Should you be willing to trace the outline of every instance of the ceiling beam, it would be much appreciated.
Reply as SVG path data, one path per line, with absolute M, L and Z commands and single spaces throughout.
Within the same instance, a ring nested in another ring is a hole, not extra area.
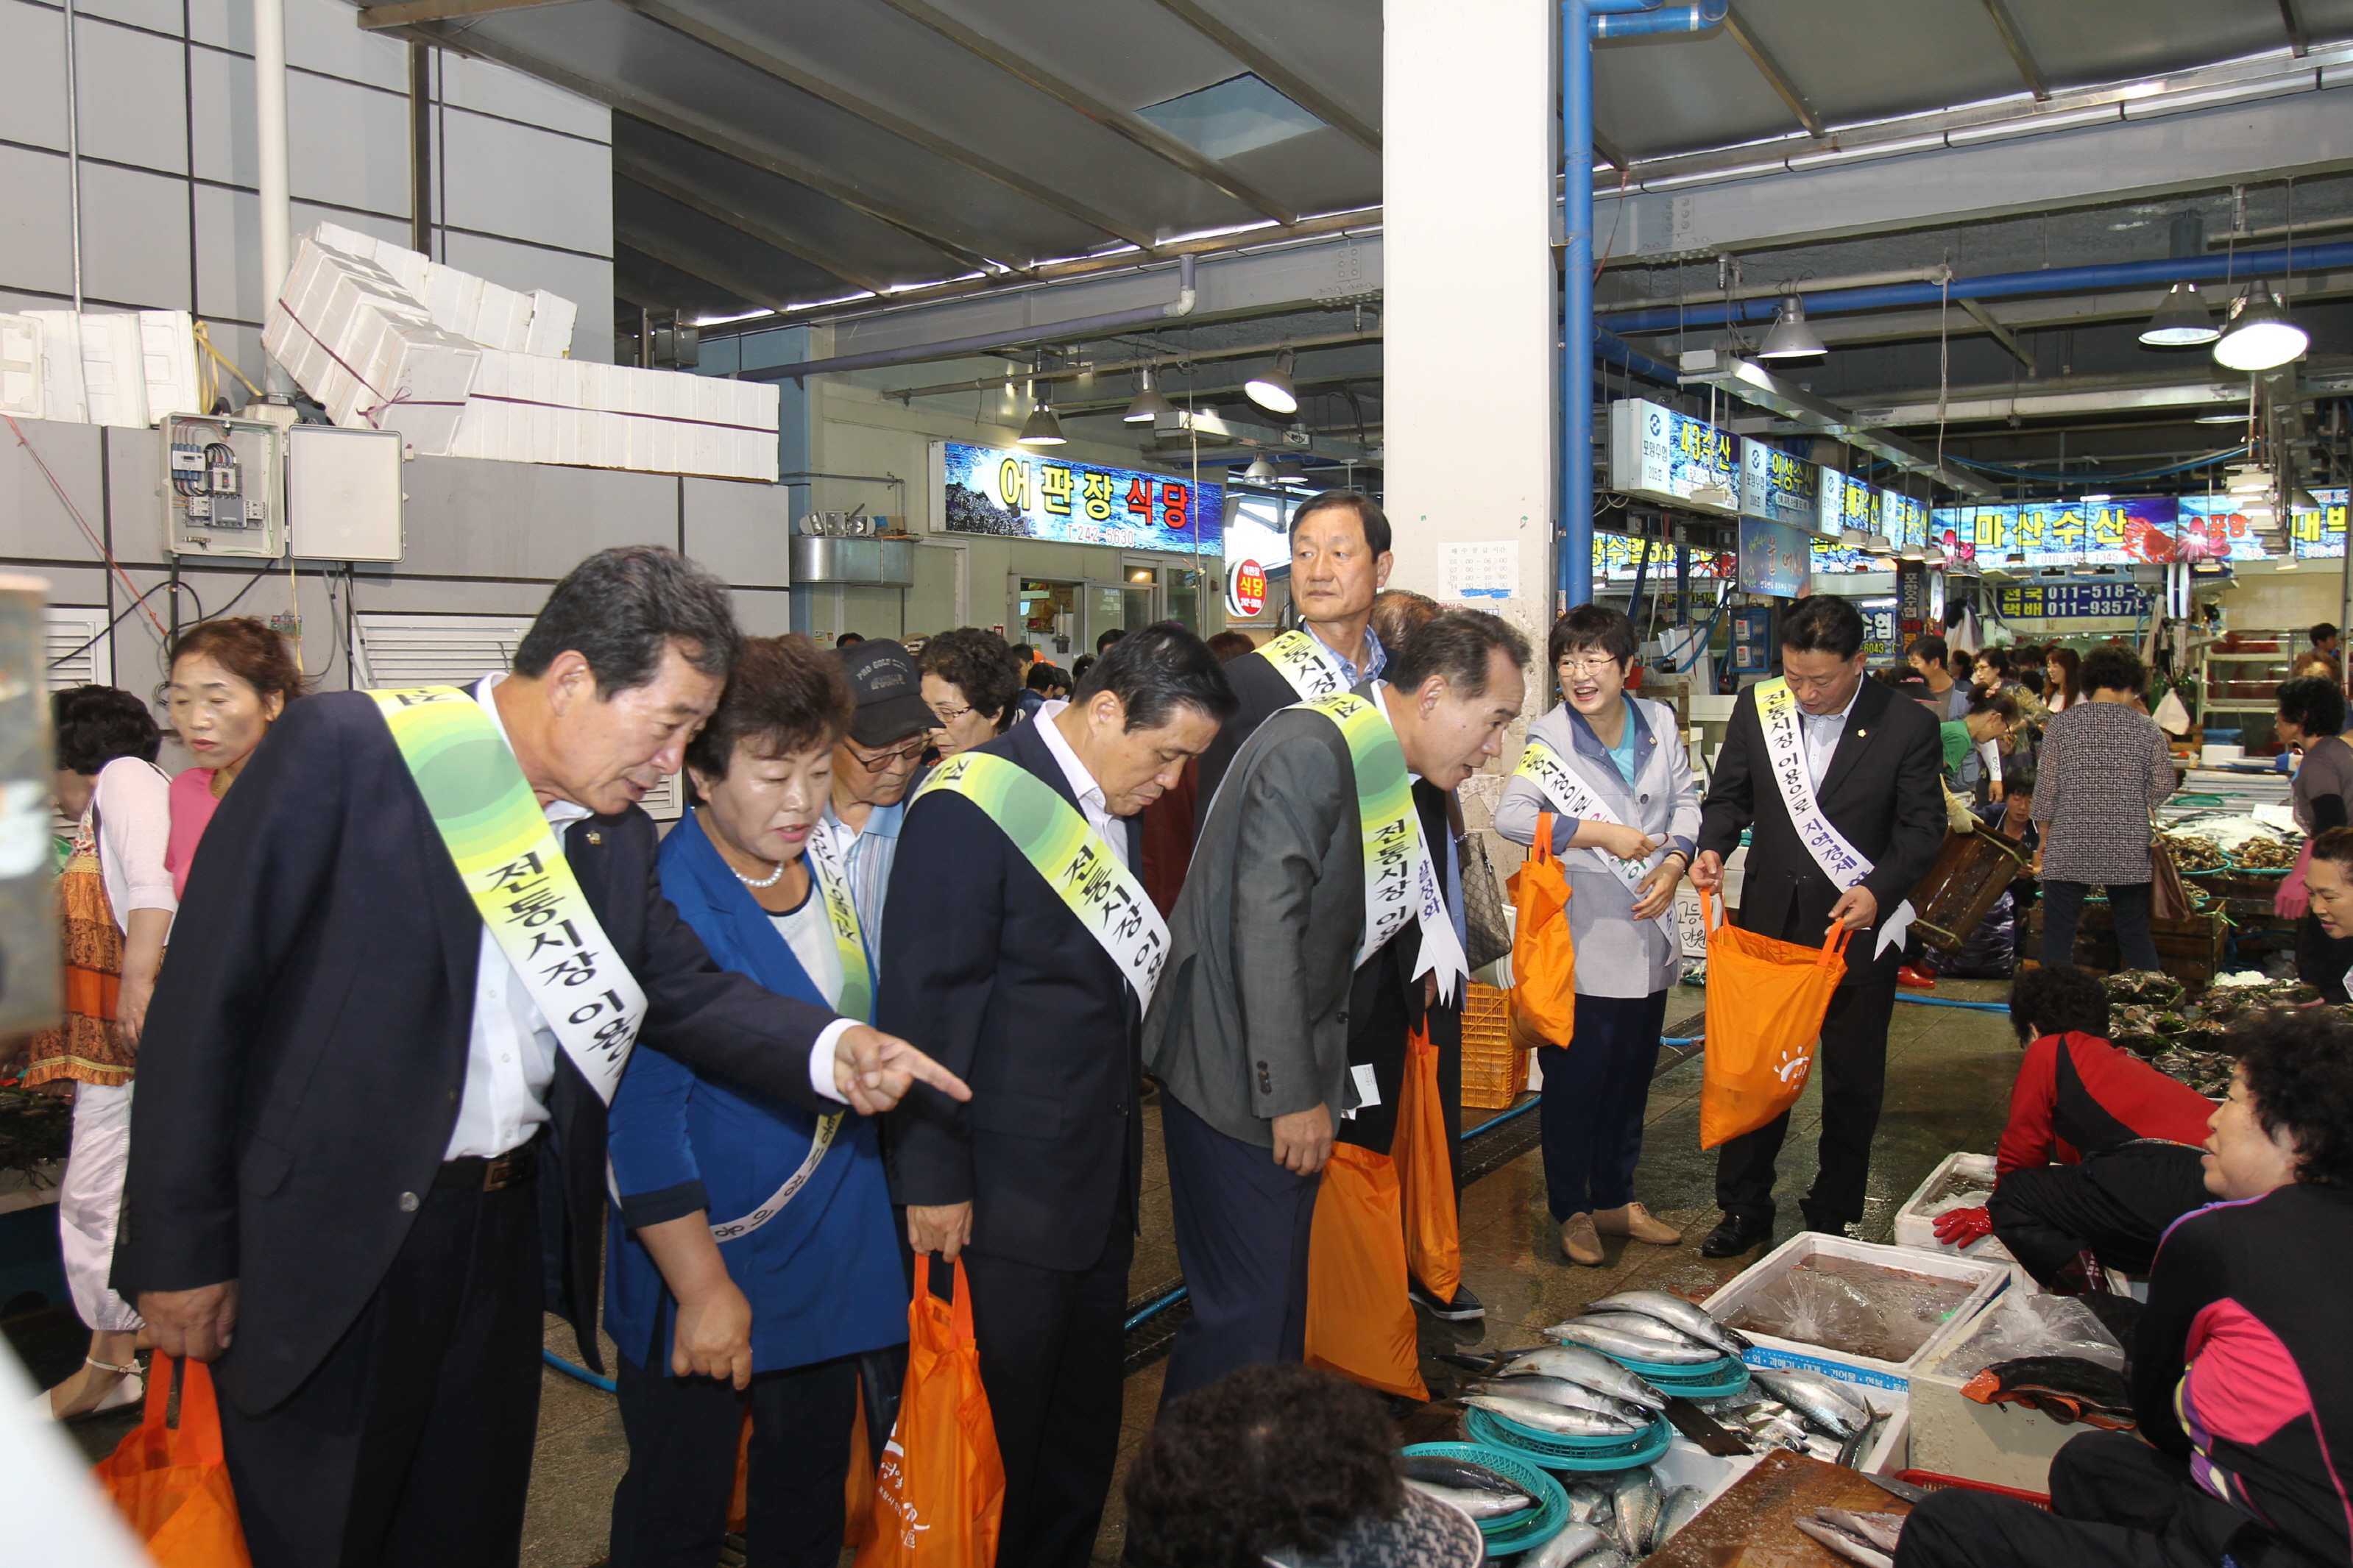
M 1376 154 L 1381 151 L 1380 132 L 1354 115 L 1268 51 L 1205 8 L 1198 0 L 1158 0 L 1162 6 L 1208 38 L 1286 97 Z
M 1727 5 L 1725 24 L 1728 31 L 1765 79 L 1810 133 L 1819 138 L 1825 133 L 1825 125 L 1818 110 L 1798 88 L 1779 63 L 1736 10 Z
M 2047 79 L 2031 50 L 2016 20 L 2010 11 L 2006 0 L 1983 0 L 1983 4 L 2015 66 L 2038 101 L 2048 100 L 2052 94 Z M 2283 7 L 2292 7 L 2294 0 L 2280 0 Z
M 888 284 L 862 269 L 742 213 L 726 199 L 694 182 L 653 167 L 617 150 L 612 159 L 614 174 L 733 228 L 768 247 L 817 268 L 849 285 L 881 295 L 887 290 Z
M 1155 238 L 1150 231 L 1113 216 L 1058 189 L 997 163 L 948 138 L 846 89 L 837 81 L 805 69 L 705 19 L 659 0 L 620 0 L 626 7 L 776 80 L 794 88 L 963 169 L 1136 247 L 1149 250 Z
M 778 310 L 788 309 L 775 290 L 735 274 L 730 268 L 715 266 L 702 257 L 691 255 L 670 239 L 646 232 L 631 225 L 617 224 L 614 233 L 617 243 L 756 304 Z
M 701 120 L 666 109 L 615 85 L 556 66 L 503 41 L 475 31 L 451 31 L 443 24 L 421 24 L 407 29 L 411 37 L 466 54 L 476 55 L 535 77 L 645 122 L 810 189 L 901 230 L 953 260 L 984 271 L 1006 265 L 988 254 L 987 242 L 950 219 L 918 215 L 837 177 L 803 158 L 763 143 L 748 142 Z
M 1114 375 L 1149 367 L 1174 374 L 1184 364 L 1271 356 L 1286 346 L 1299 353 L 1381 341 L 1382 330 L 1375 330 L 1290 337 L 1276 341 L 1209 349 L 1171 347 L 1113 362 L 1078 363 L 1042 373 L 1022 372 L 1025 380 L 1051 382 Z M 943 395 L 986 389 L 1000 383 L 1004 376 L 984 376 L 963 381 L 913 387 L 886 389 L 880 395 L 904 401 L 919 396 Z
M 923 0 L 883 0 L 884 4 L 992 64 L 1015 78 L 1238 202 L 1282 224 L 1296 222 L 1298 213 L 1145 120 L 1111 106 Z
M 499 12 L 564 3 L 564 0 L 400 0 L 396 2 L 369 5 L 359 10 L 357 24 L 362 30 L 379 31 L 434 22 L 469 19 Z
M 2039 368 L 2033 356 L 2010 329 L 1996 319 L 1982 302 L 1970 297 L 1957 301 L 1966 312 L 1999 342 L 2000 345 L 2022 363 L 2030 375 L 2039 374 Z
M 1612 168 L 1625 175 L 1631 168 L 1625 154 L 1610 142 L 1597 132 L 1592 134 L 1590 142 L 1593 151 Z
M 2307 54 L 2309 47 L 2309 34 L 2299 10 L 2297 0 L 2277 0 L 2284 26 L 2289 39 L 2293 56 L 2301 58 Z

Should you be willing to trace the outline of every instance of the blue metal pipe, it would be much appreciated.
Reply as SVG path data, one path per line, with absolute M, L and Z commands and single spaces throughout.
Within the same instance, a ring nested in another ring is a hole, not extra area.
M 2130 262 L 1955 278 L 1947 289 L 1935 283 L 1910 283 L 1805 293 L 1808 316 L 1937 303 L 1946 298 L 1979 300 L 2174 283 L 2221 281 L 2226 276 L 2247 282 L 2288 269 L 2306 272 L 2353 266 L 2353 243 L 2337 243 L 2217 257 L 2154 258 Z M 1670 306 L 1606 314 L 1600 323 L 1617 333 L 1638 332 L 1770 321 L 1778 300 L 1762 299 L 1680 308 Z
M 1680 374 L 1676 367 L 1642 353 L 1615 334 L 1597 326 L 1593 330 L 1594 354 L 1601 360 L 1622 366 L 1636 374 L 1671 387 L 1680 385 Z
M 1664 4 L 1664 0 L 1588 0 L 1587 9 L 1589 15 L 1597 16 L 1604 15 L 1651 11 L 1657 10 Z
M 1595 40 L 1665 33 L 1700 31 L 1724 23 L 1728 11 L 1728 0 L 1702 0 L 1701 4 L 1659 10 L 1647 9 L 1631 14 L 1595 15 L 1589 18 L 1590 37 Z
M 1593 390 L 1591 371 L 1596 331 L 1592 303 L 1592 77 L 1590 0 L 1564 0 L 1561 19 L 1562 126 L 1564 147 L 1566 253 L 1564 284 L 1565 345 L 1562 367 L 1561 432 L 1565 458 L 1559 510 L 1562 524 L 1556 564 L 1557 611 L 1585 604 L 1591 599 L 1593 470 L 1592 449 Z

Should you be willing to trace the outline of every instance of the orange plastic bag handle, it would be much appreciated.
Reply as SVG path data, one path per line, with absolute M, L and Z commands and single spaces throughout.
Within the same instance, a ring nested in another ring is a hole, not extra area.
M 1826 968 L 1837 962 L 1842 962 L 1845 950 L 1853 932 L 1841 922 L 1833 938 L 1822 944 L 1820 964 Z M 1694 884 L 1701 906 L 1704 930 L 1712 934 L 1718 925 L 1712 913 L 1712 901 L 1709 890 Z

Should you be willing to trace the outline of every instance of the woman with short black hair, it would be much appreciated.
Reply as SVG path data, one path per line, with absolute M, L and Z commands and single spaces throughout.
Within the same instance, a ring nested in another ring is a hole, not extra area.
M 1024 688 L 1019 662 L 1001 637 L 980 627 L 961 627 L 927 638 L 917 659 L 923 698 L 941 721 L 933 732 L 942 760 L 984 743 L 1005 729 L 1013 717 L 1015 698 Z
M 2276 689 L 2275 734 L 2281 742 L 2302 752 L 2291 787 L 2291 805 L 2297 826 L 2313 837 L 2353 823 L 2353 740 L 2348 740 L 2347 700 L 2334 675 L 2306 675 L 2285 681 Z M 2307 908 L 2298 915 L 2296 957 L 2299 979 L 2318 988 L 2333 1003 L 2348 1001 L 2345 975 L 2353 966 L 2353 938 L 2330 938 Z M 2297 875 L 2283 891 L 2283 900 L 2300 896 L 2307 885 L 2308 868 L 2300 863 Z M 2279 912 L 2293 912 L 2296 906 L 2289 901 Z
M 2106 891 L 2123 964 L 2130 970 L 2156 970 L 2161 967 L 2151 932 L 2151 813 L 2177 786 L 2165 733 L 2137 706 L 2148 679 L 2141 659 L 2126 648 L 2095 649 L 2080 666 L 2085 699 L 2054 714 L 2044 732 L 2032 816 L 2042 836 L 2035 869 L 2042 881 L 2045 915 L 2041 961 L 2047 964 L 2071 963 L 2084 901 L 2094 885 Z
M 58 883 L 65 971 L 63 1019 L 30 1044 L 23 1083 L 73 1101 L 72 1134 L 58 1201 L 62 1258 L 76 1311 L 94 1332 L 83 1366 L 47 1394 L 49 1414 L 61 1418 L 132 1403 L 144 1392 L 133 1357 L 142 1319 L 109 1284 L 128 1157 L 134 1061 L 177 902 L 164 857 L 171 826 L 169 783 L 154 764 L 162 735 L 145 702 L 111 686 L 84 685 L 51 696 L 57 750 L 56 799 L 64 814 L 77 820 L 69 859 Z

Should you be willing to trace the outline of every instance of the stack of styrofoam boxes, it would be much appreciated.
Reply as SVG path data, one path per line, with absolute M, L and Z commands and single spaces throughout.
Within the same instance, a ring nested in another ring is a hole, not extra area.
M 569 353 L 577 304 L 549 290 L 517 291 L 431 259 L 422 253 L 339 226 L 322 222 L 311 231 L 311 237 L 329 248 L 375 265 L 423 307 L 435 326 L 488 348 L 558 358 Z
M 1890 1272 L 1968 1282 L 1970 1289 L 1959 1304 L 1909 1358 L 1898 1363 L 1741 1329 L 1753 1344 L 1742 1358 L 1752 1367 L 1796 1367 L 1853 1384 L 1888 1419 L 1857 1465 L 1869 1473 L 1893 1474 L 1905 1467 L 1911 1426 L 1913 1379 L 1919 1369 L 1968 1332 L 2010 1279 L 2006 1264 L 1868 1243 L 1812 1232 L 1800 1232 L 1725 1284 L 1703 1304 L 1709 1312 L 1736 1326 L 1742 1308 L 1770 1282 L 1820 1257 L 1868 1264 Z
M 168 414 L 196 411 L 198 395 L 192 317 L 185 311 L 92 312 L 38 310 L 0 317 L 0 411 L 58 421 L 143 428 Z
M 374 263 L 344 254 L 304 236 L 282 290 L 268 310 L 263 346 L 324 407 L 336 426 L 398 430 L 419 455 L 448 454 L 483 349 L 435 325 L 418 302 Z
M 485 350 L 452 455 L 770 480 L 776 477 L 779 389 L 770 384 Z

